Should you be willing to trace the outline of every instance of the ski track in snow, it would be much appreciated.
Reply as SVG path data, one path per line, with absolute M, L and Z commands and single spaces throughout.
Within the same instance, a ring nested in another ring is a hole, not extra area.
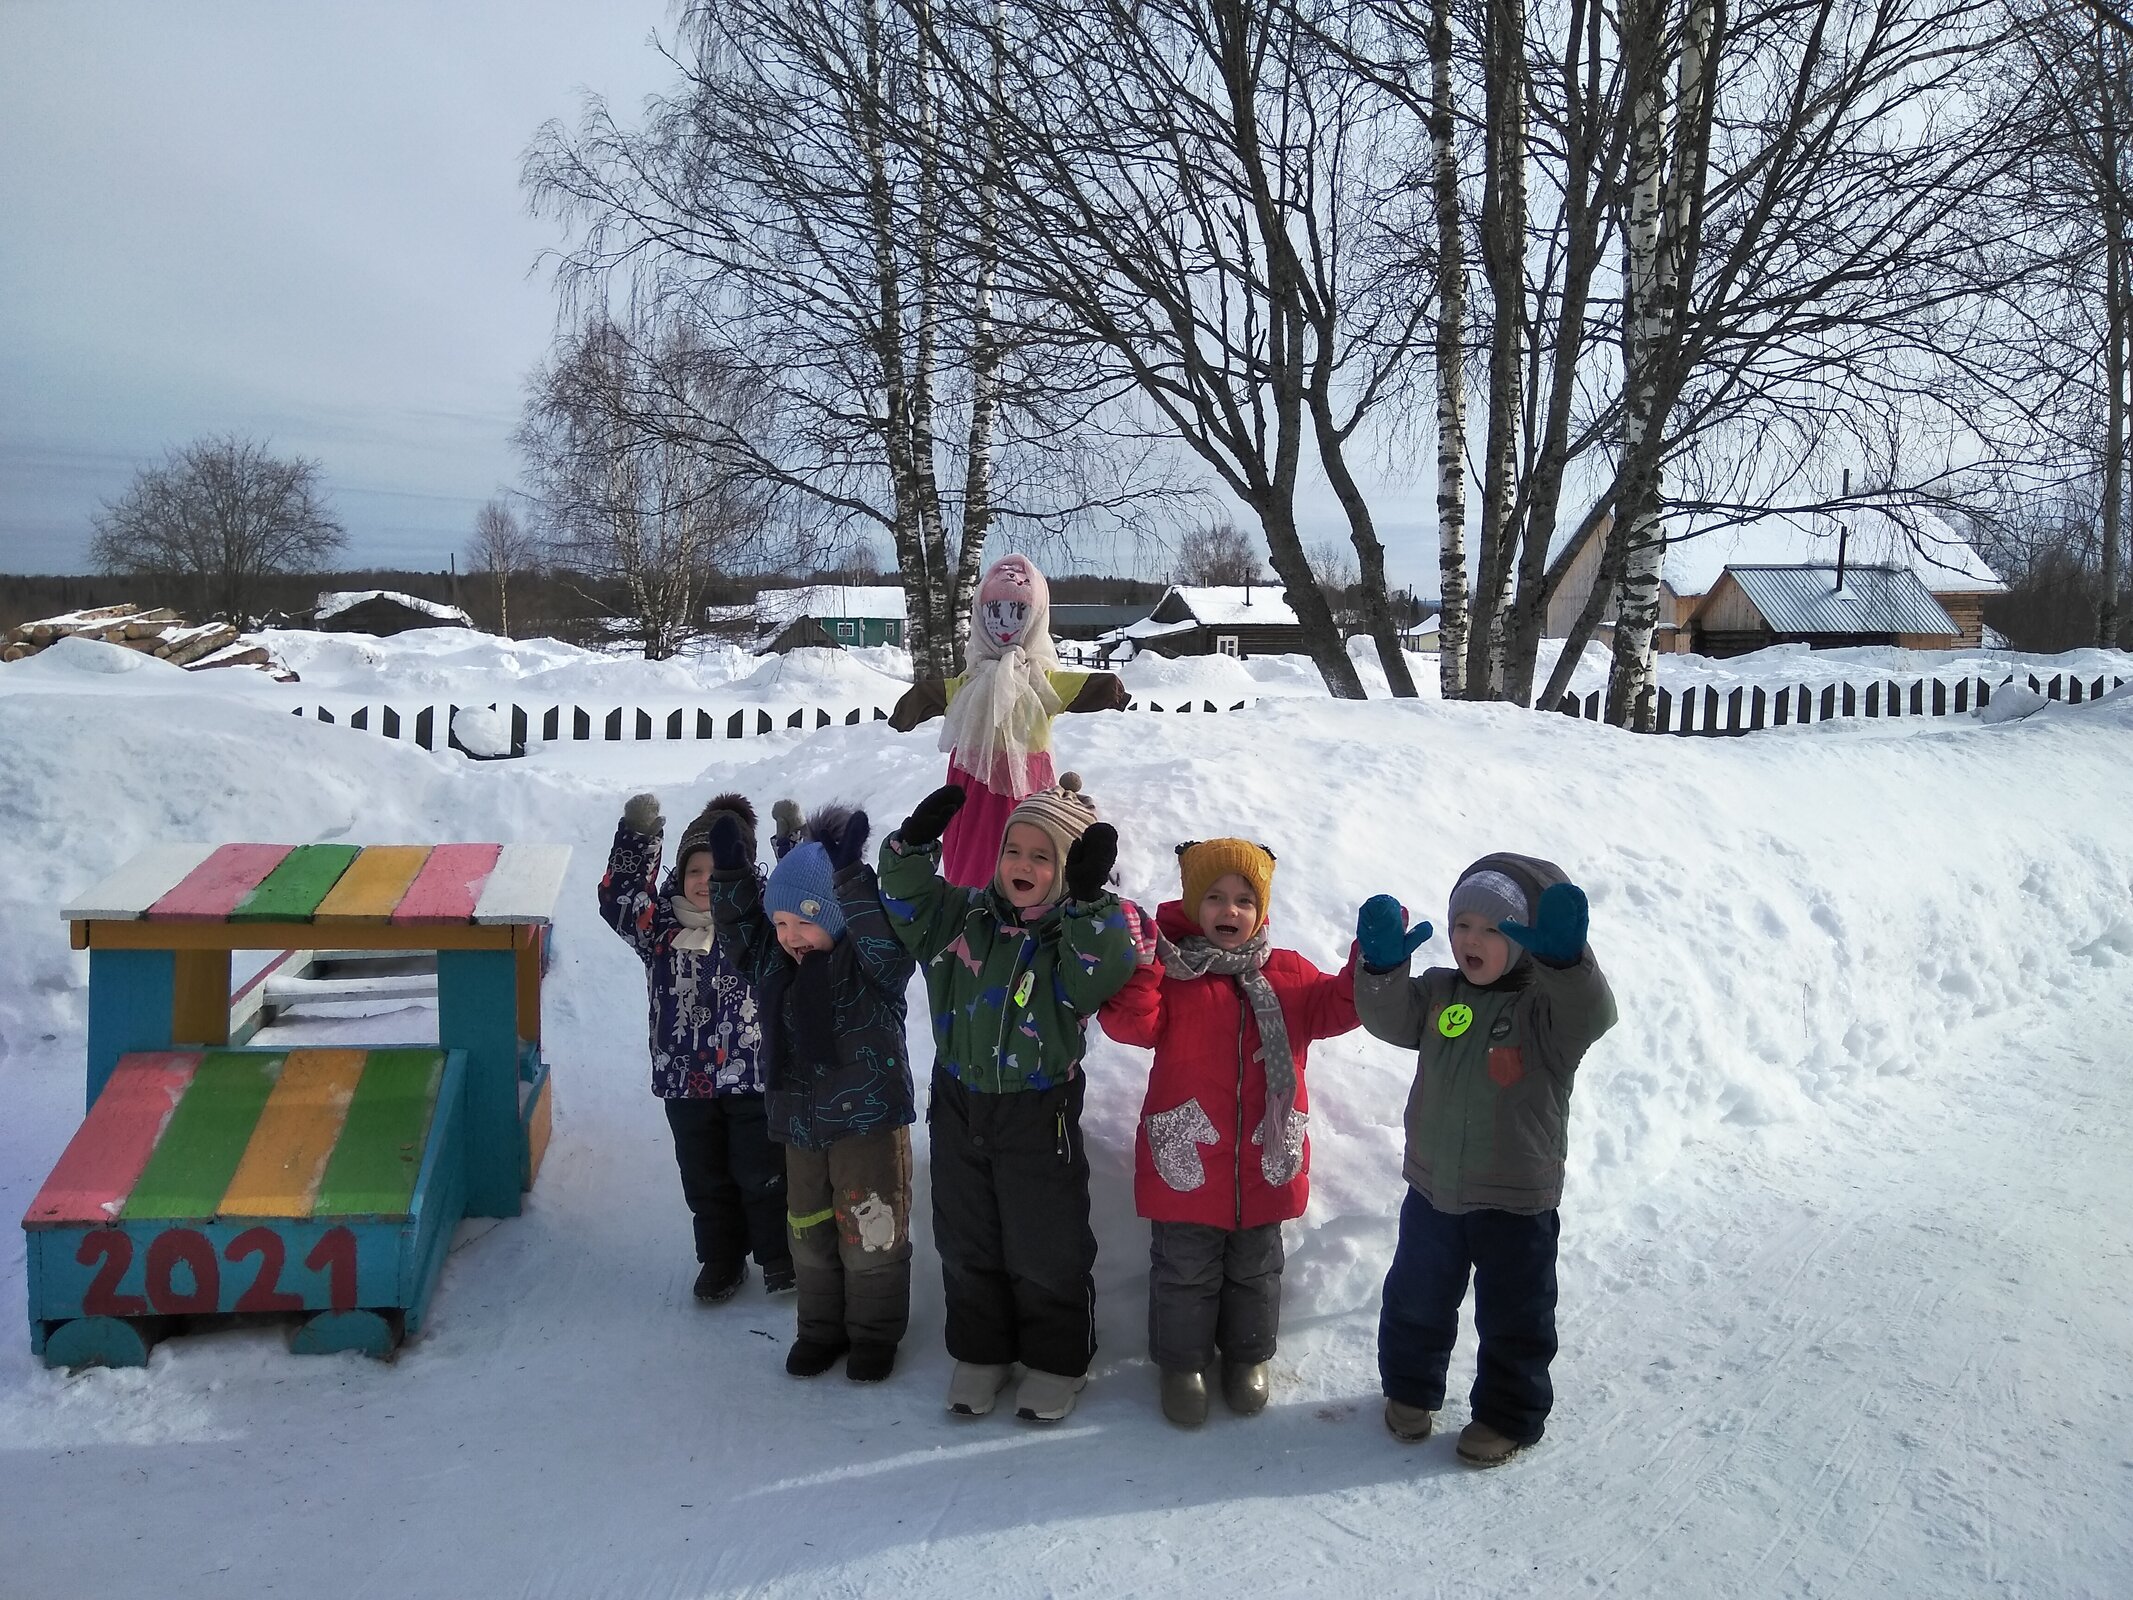
M 687 1231 L 663 1121 L 644 1087 L 641 971 L 588 909 L 619 799 L 657 784 L 675 829 L 714 778 L 757 795 L 864 793 L 883 832 L 939 778 L 931 728 L 902 740 L 877 727 L 718 745 L 582 748 L 484 769 L 228 701 L 88 701 L 46 683 L 0 699 L 0 744 L 22 769 L 0 797 L 0 1198 L 17 1217 L 79 1117 L 83 969 L 52 915 L 63 896 L 154 837 L 555 838 L 573 843 L 546 1028 L 560 1086 L 556 1146 L 523 1218 L 463 1226 L 424 1336 L 392 1364 L 290 1357 L 267 1329 L 173 1340 L 144 1372 L 52 1373 L 0 1340 L 0 1596 L 587 1596 L 1316 1594 L 1361 1585 L 1400 1595 L 2111 1595 L 2133 1570 L 2133 1178 L 2125 1040 L 2133 1037 L 2133 824 L 2116 816 L 2132 724 L 2106 709 L 2027 728 L 1780 734 L 1729 742 L 1650 741 L 1498 708 L 1281 706 L 1159 725 L 1076 718 L 1060 741 L 1124 834 L 1127 888 L 1153 899 L 1175 838 L 1234 826 L 1276 845 L 1276 936 L 1331 966 L 1362 896 L 1392 887 L 1433 920 L 1455 868 L 1490 845 L 1530 841 L 1584 880 L 1624 1022 L 1587 1060 L 1573 1109 L 1556 1410 L 1542 1446 L 1491 1474 L 1461 1469 L 1451 1453 L 1473 1367 L 1470 1322 L 1437 1438 L 1401 1448 L 1378 1421 L 1374 1297 L 1393 1244 L 1407 1059 L 1357 1033 L 1313 1052 L 1315 1202 L 1292 1244 L 1273 1406 L 1184 1435 L 1160 1421 L 1144 1351 L 1145 1231 L 1130 1213 L 1130 1138 L 1146 1057 L 1099 1042 L 1089 1096 L 1101 1349 L 1082 1407 L 1058 1428 L 950 1419 L 924 1164 L 917 1171 L 913 1328 L 887 1386 L 783 1377 L 791 1301 L 690 1305 Z M 0 1304 L 23 1304 L 21 1233 L 0 1241 Z

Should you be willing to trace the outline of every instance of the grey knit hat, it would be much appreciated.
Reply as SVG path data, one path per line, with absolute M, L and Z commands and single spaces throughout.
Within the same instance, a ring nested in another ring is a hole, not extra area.
M 1451 893 L 1449 905 L 1449 922 L 1454 923 L 1463 912 L 1483 914 L 1491 928 L 1506 920 L 1521 924 L 1529 922 L 1529 903 L 1524 889 L 1507 872 L 1477 863 L 1462 876 Z

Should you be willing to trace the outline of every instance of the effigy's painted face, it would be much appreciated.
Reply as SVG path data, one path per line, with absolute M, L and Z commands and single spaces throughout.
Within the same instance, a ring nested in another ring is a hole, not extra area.
M 981 607 L 981 625 L 994 642 L 1003 648 L 1011 647 L 1020 641 L 1028 628 L 1031 608 L 1025 600 L 1000 598 L 986 600 Z

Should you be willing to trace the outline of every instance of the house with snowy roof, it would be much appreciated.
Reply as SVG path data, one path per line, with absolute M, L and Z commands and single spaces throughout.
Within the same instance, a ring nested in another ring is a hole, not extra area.
M 1301 625 L 1279 588 L 1250 584 L 1239 586 L 1171 586 L 1145 618 L 1102 635 L 1105 660 L 1129 660 L 1142 651 L 1168 657 L 1221 654 L 1239 658 L 1261 655 L 1297 653 L 1305 649 Z
M 1900 642 L 1911 648 L 1973 648 L 1983 640 L 1983 602 L 2006 588 L 1971 544 L 1931 512 L 1866 510 L 1830 516 L 1777 512 L 1734 527 L 1684 533 L 1668 540 L 1663 559 L 1655 646 L 1659 651 L 1736 654 L 1777 642 L 1806 642 L 1822 647 Z M 1554 557 L 1565 572 L 1547 611 L 1546 633 L 1565 637 L 1589 596 L 1600 562 L 1604 524 Z M 1809 596 L 1842 597 L 1836 609 L 1808 607 Z M 1916 598 L 1922 595 L 1939 614 L 1932 617 Z M 1606 640 L 1612 631 L 1604 621 L 1597 636 Z
M 419 628 L 472 628 L 470 616 L 460 608 L 395 591 L 369 590 L 319 593 L 309 624 L 318 631 L 365 634 L 384 637 Z
M 906 642 L 907 610 L 900 585 L 813 585 L 795 588 L 759 591 L 753 607 L 754 653 L 783 653 L 797 648 L 902 645 Z

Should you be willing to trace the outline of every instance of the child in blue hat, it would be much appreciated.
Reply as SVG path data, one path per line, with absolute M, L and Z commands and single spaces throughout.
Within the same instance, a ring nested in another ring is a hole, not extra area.
M 861 859 L 870 828 L 865 812 L 831 805 L 806 820 L 764 884 L 750 868 L 740 829 L 723 823 L 710 830 L 712 910 L 721 947 L 760 994 L 765 1030 L 765 1105 L 770 1136 L 785 1146 L 787 1207 L 798 1291 L 798 1331 L 785 1365 L 792 1376 L 815 1377 L 845 1356 L 847 1378 L 865 1383 L 889 1377 L 909 1317 L 912 1084 L 905 1042 L 906 988 L 916 966 L 888 924 L 871 866 Z

